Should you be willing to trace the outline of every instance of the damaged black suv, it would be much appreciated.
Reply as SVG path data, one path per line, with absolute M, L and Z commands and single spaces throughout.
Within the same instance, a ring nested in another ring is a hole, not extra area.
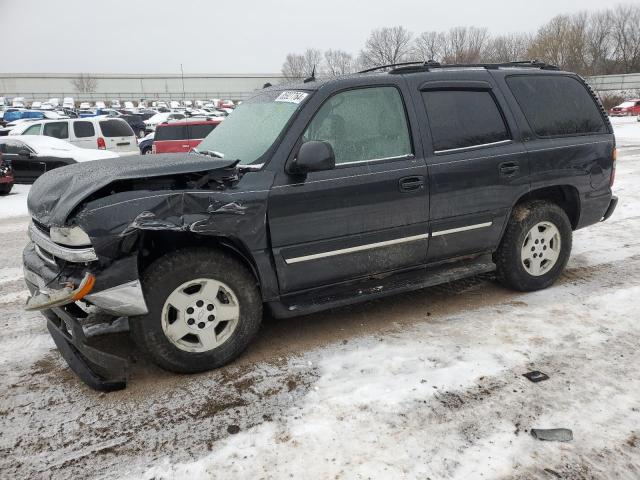
M 300 84 L 266 88 L 241 105 L 190 154 L 156 155 L 76 164 L 46 173 L 34 183 L 28 198 L 31 240 L 24 252 L 25 279 L 32 294 L 26 308 L 43 312 L 58 348 L 75 372 L 95 388 L 112 389 L 124 387 L 127 361 L 87 344 L 82 325 L 93 315 L 128 318 L 130 331 L 138 347 L 163 368 L 177 372 L 197 372 L 225 365 L 239 355 L 257 333 L 265 307 L 276 317 L 296 316 L 491 271 L 502 284 L 525 292 L 548 287 L 557 279 L 569 259 L 573 230 L 607 219 L 618 202 L 611 192 L 615 162 L 615 142 L 610 123 L 596 97 L 580 77 L 544 64 L 439 65 L 431 62 L 397 66 L 323 81 L 312 78 Z

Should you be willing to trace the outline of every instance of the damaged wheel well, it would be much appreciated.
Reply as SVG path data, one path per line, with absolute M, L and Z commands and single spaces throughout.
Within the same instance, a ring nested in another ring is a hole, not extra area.
M 226 237 L 215 237 L 191 233 L 167 231 L 148 231 L 141 234 L 139 246 L 139 271 L 143 272 L 149 265 L 162 256 L 177 250 L 193 247 L 216 249 L 224 251 L 234 256 L 249 268 L 258 283 L 259 288 L 261 288 L 259 275 L 256 266 L 247 250 L 241 243 Z

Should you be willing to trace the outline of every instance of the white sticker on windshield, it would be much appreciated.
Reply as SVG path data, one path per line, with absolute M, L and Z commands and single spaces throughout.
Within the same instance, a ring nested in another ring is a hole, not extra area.
M 299 104 L 309 95 L 305 92 L 295 91 L 284 91 L 274 100 L 277 102 L 283 102 Z

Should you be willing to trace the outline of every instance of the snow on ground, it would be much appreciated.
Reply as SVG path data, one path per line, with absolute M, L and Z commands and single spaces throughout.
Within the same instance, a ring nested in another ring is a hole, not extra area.
M 124 335 L 104 339 L 133 360 L 131 382 L 126 390 L 105 395 L 90 390 L 78 381 L 60 358 L 38 314 L 23 312 L 19 253 L 26 239 L 27 218 L 0 219 L 0 237 L 5 253 L 0 262 L 0 307 L 3 330 L 0 346 L 0 478 L 133 478 L 137 479 L 284 478 L 410 478 L 455 479 L 640 478 L 640 350 L 640 327 L 636 317 L 640 286 L 640 133 L 628 119 L 614 119 L 620 150 L 615 189 L 621 201 L 611 220 L 574 233 L 573 257 L 559 282 L 550 289 L 529 294 L 502 289 L 488 275 L 297 319 L 265 321 L 257 342 L 233 365 L 200 375 L 180 376 L 161 371 L 139 357 Z M 541 442 L 530 437 L 530 428 L 572 428 L 575 440 L 567 443 Z M 533 369 L 548 373 L 551 379 L 534 385 L 521 375 Z
M 625 145 L 629 143 L 635 143 L 640 142 L 640 123 L 637 119 L 639 117 L 611 117 L 610 119 L 614 129 L 618 145 Z
M 26 216 L 28 213 L 26 200 L 30 187 L 30 185 L 15 184 L 10 194 L 0 196 L 0 219 L 6 219 L 4 218 Z

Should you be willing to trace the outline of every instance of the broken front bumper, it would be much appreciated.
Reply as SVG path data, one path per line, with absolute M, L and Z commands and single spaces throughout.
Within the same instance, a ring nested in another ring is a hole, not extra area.
M 126 359 L 95 349 L 87 344 L 87 338 L 78 319 L 61 307 L 54 307 L 51 311 L 57 319 L 47 319 L 47 327 L 59 351 L 70 367 L 87 385 L 94 389 L 102 391 L 113 391 L 125 388 L 128 374 L 128 363 Z

